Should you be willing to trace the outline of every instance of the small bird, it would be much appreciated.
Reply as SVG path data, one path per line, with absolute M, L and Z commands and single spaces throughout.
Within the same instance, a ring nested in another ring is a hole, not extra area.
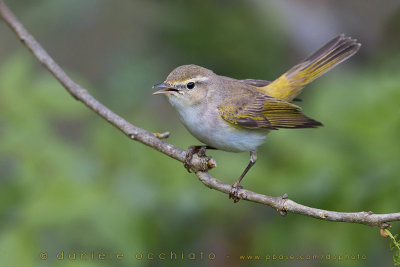
M 177 112 L 181 121 L 190 133 L 205 145 L 199 146 L 189 146 L 184 165 L 190 173 L 192 156 L 196 153 L 200 156 L 204 156 L 207 149 L 217 149 L 230 152 L 250 151 L 250 161 L 244 171 L 233 185 L 229 196 L 235 202 L 239 201 L 238 190 L 242 179 L 257 160 L 257 148 L 265 142 L 266 136 L 270 130 L 276 130 L 280 128 L 298 129 L 303 128 L 314 128 L 322 125 L 321 123 L 304 115 L 300 107 L 290 102 L 298 100 L 296 97 L 301 91 L 304 86 L 356 53 L 362 45 L 355 40 L 342 34 L 327 43 L 321 48 L 272 82 L 252 79 L 239 80 L 219 75 L 208 69 L 195 65 L 183 65 L 176 68 L 168 75 L 165 81 L 154 86 L 162 89 L 153 93 L 154 95 L 161 94 L 165 95 L 170 103 Z

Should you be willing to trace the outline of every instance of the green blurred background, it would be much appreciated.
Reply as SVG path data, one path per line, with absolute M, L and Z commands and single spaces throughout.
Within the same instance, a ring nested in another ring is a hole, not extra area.
M 400 2 L 385 0 L 351 0 L 193 1 L 18 0 L 7 0 L 8 4 L 29 30 L 67 72 L 105 105 L 137 126 L 155 132 L 171 131 L 170 143 L 182 148 L 199 143 L 183 128 L 165 98 L 152 95 L 151 85 L 162 81 L 170 71 L 178 65 L 192 63 L 213 69 L 216 73 L 237 78 L 273 79 L 338 34 L 343 33 L 359 39 L 363 46 L 358 54 L 309 86 L 301 96 L 304 113 L 325 124 L 323 128 L 300 130 L 280 130 L 271 133 L 266 144 L 260 148 L 259 159 L 244 181 L 245 188 L 276 196 L 286 193 L 297 202 L 314 207 L 340 211 L 372 211 L 382 213 L 399 212 L 400 132 Z M 378 229 L 360 225 L 326 222 L 290 213 L 285 218 L 271 208 L 244 201 L 235 204 L 225 195 L 205 187 L 178 162 L 152 149 L 131 140 L 71 97 L 20 43 L 2 21 L 0 27 L 0 266 L 204 266 L 260 266 L 267 263 L 277 266 L 332 266 L 340 263 L 350 266 L 391 266 L 392 258 L 388 240 L 380 237 Z M 210 151 L 219 166 L 210 173 L 230 185 L 248 164 L 248 154 Z M 265 260 L 265 256 L 299 255 L 366 256 L 364 260 Z M 67 254 L 79 253 L 113 253 L 113 260 L 70 260 Z M 261 255 L 264 260 L 240 260 L 241 255 Z M 197 261 L 187 260 L 188 253 L 196 253 Z M 178 260 L 170 260 L 170 251 L 177 253 Z M 393 223 L 393 232 L 400 232 L 399 223 Z M 167 260 L 157 259 L 158 253 L 166 253 Z M 55 258 L 62 250 L 65 254 L 63 261 Z M 48 252 L 48 259 L 40 259 L 40 252 Z M 115 253 L 124 253 L 123 260 L 116 260 Z M 147 253 L 154 253 L 155 260 L 146 259 Z M 187 259 L 180 259 L 182 251 Z M 215 260 L 206 259 L 215 254 Z

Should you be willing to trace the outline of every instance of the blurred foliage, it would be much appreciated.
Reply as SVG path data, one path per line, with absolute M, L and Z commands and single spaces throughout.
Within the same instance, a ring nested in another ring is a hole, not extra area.
M 394 237 L 390 231 L 391 230 L 385 229 L 380 231 L 382 232 L 383 230 L 383 236 L 391 238 L 390 239 L 390 250 L 394 251 L 393 252 L 393 257 L 394 265 L 399 266 L 400 264 L 400 244 L 398 240 L 398 234 L 395 234 Z M 381 234 L 382 236 L 382 233 Z
M 293 214 L 282 217 L 272 209 L 243 201 L 235 205 L 223 194 L 209 190 L 184 170 L 182 164 L 138 143 L 133 142 L 70 96 L 28 53 L 4 25 L 0 24 L 0 249 L 0 266 L 158 266 L 162 265 L 235 266 L 260 263 L 240 260 L 239 255 L 366 255 L 366 260 L 341 260 L 350 266 L 392 265 L 392 255 L 378 229 L 359 225 L 329 223 Z M 163 98 L 151 96 L 151 85 L 163 80 L 170 70 L 181 64 L 193 63 L 210 68 L 220 74 L 241 78 L 273 79 L 305 56 L 292 49 L 297 45 L 288 42 L 282 26 L 286 21 L 273 6 L 263 11 L 252 1 L 115 1 L 90 1 L 43 0 L 39 1 L 7 1 L 29 29 L 72 76 L 107 106 L 140 127 L 157 132 L 172 131 L 169 142 L 183 148 L 199 142 L 188 134 Z M 371 210 L 377 213 L 395 212 L 399 210 L 400 134 L 400 78 L 398 40 L 400 19 L 388 18 L 387 32 L 382 33 L 379 49 L 368 55 L 361 53 L 308 87 L 301 96 L 304 101 L 300 104 L 307 115 L 324 123 L 323 128 L 302 130 L 279 130 L 271 133 L 266 144 L 260 148 L 259 160 L 243 182 L 246 188 L 270 195 L 287 194 L 297 202 L 319 208 L 343 211 Z M 219 164 L 212 174 L 227 183 L 232 183 L 247 164 L 249 154 L 209 151 Z M 62 251 L 69 253 L 124 253 L 123 260 L 63 260 L 61 265 L 55 256 Z M 273 265 L 296 266 L 330 266 L 340 263 L 336 260 L 275 261 Z M 141 253 L 171 253 L 178 253 L 178 260 L 139 260 L 134 257 Z M 186 253 L 216 253 L 216 260 L 179 260 L 182 251 Z M 393 223 L 392 233 L 400 232 L 399 224 Z M 48 260 L 41 260 L 39 253 L 48 252 Z

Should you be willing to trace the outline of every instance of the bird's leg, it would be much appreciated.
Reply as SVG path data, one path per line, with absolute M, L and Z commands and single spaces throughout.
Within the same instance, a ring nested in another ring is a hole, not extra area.
M 201 157 L 205 156 L 206 150 L 209 149 L 214 149 L 213 147 L 207 146 L 189 146 L 187 151 L 184 163 L 184 166 L 190 174 L 191 171 L 190 170 L 192 165 L 191 162 L 194 154 L 196 154 L 200 157 Z
M 250 154 L 250 160 L 248 165 L 244 171 L 235 183 L 232 185 L 231 190 L 229 196 L 229 198 L 233 199 L 235 203 L 239 201 L 240 199 L 238 196 L 238 189 L 243 187 L 239 185 L 241 181 L 246 174 L 255 163 L 257 159 L 257 155 L 256 151 L 251 151 Z

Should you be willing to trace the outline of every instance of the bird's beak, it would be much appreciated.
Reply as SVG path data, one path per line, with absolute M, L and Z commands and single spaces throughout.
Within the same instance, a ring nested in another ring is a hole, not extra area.
M 158 84 L 156 84 L 151 88 L 162 88 L 162 89 L 157 91 L 153 93 L 153 95 L 162 94 L 172 94 L 174 92 L 178 92 L 178 89 L 173 87 L 174 86 L 169 85 L 164 82 Z

